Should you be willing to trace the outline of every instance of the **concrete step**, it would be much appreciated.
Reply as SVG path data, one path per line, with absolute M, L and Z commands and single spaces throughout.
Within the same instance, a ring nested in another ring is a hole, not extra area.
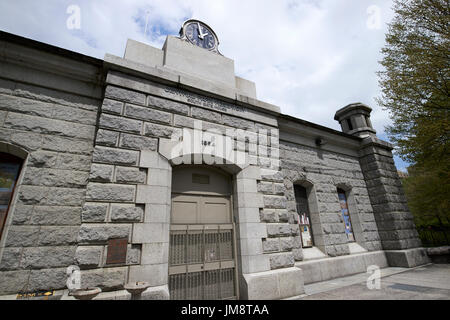
M 376 266 L 381 269 L 389 266 L 384 251 L 375 251 L 369 252 L 357 253 L 345 256 L 337 257 L 329 257 L 303 261 L 295 263 L 295 266 L 303 270 L 304 283 L 307 284 L 324 281 L 355 274 L 367 272 L 367 268 L 370 266 Z

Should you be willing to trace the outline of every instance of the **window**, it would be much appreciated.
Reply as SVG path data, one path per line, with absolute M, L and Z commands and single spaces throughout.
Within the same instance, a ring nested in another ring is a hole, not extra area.
M 372 125 L 369 117 L 367 116 L 365 116 L 366 123 L 368 127 L 372 128 Z
M 302 245 L 303 248 L 312 247 L 313 245 L 313 240 L 311 226 L 310 213 L 308 203 L 307 195 L 307 191 L 305 187 L 297 185 L 294 185 L 294 188 L 296 203 L 297 212 L 299 217 L 299 226 L 301 235 Z
M 337 189 L 341 210 L 341 211 L 345 226 L 345 232 L 349 241 L 354 243 L 355 239 L 353 232 L 350 216 L 350 212 L 349 212 L 347 199 L 346 192 L 339 188 Z
M 17 181 L 21 167 L 22 163 L 21 159 L 11 155 L 4 153 L 0 153 L 0 235 L 1 237 L 6 220 L 8 211 L 12 197 Z
M 346 119 L 346 120 L 349 130 L 353 130 L 353 126 L 350 118 Z

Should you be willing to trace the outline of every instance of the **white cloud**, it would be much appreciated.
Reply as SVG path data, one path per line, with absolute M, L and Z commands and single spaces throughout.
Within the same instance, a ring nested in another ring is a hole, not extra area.
M 306 120 L 340 130 L 338 123 L 333 120 L 336 110 L 350 103 L 364 102 L 373 108 L 372 123 L 379 134 L 383 134 L 385 125 L 389 123 L 388 113 L 380 108 L 373 99 L 379 95 L 376 72 L 382 67 L 377 63 L 381 58 L 380 51 L 384 43 L 384 35 L 387 30 L 386 24 L 393 17 L 391 0 L 342 0 L 338 1 L 306 0 L 271 1 L 267 0 L 130 0 L 126 1 L 96 0 L 33 1 L 17 0 L 0 2 L 0 29 L 9 32 L 100 58 L 106 53 L 123 56 L 127 37 L 161 48 L 167 34 L 177 35 L 182 22 L 189 18 L 197 18 L 206 22 L 216 31 L 220 41 L 220 50 L 226 56 L 235 60 L 236 74 L 256 82 L 258 98 L 281 107 L 282 112 Z M 73 3 L 81 8 L 81 30 L 75 31 L 66 29 L 67 7 Z M 380 8 L 381 28 L 368 28 L 367 23 L 369 17 L 367 9 L 375 4 Z M 143 34 L 148 12 L 148 33 Z

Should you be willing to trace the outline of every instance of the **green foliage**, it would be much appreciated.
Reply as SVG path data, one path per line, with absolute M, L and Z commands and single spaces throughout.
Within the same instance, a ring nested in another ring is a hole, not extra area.
M 416 162 L 421 149 L 416 147 L 417 142 L 422 146 L 425 138 L 418 138 L 419 134 L 428 136 L 437 128 L 439 134 L 428 138 L 430 143 L 437 144 L 445 142 L 448 156 L 448 147 L 450 98 L 449 94 L 450 84 L 450 14 L 449 1 L 443 0 L 414 0 L 404 1 L 394 0 L 394 7 L 396 15 L 390 25 L 386 40 L 386 46 L 382 49 L 383 57 L 381 64 L 385 69 L 379 73 L 382 96 L 378 100 L 379 104 L 389 111 L 393 120 L 393 125 L 387 128 L 392 141 L 397 143 L 400 156 L 407 161 Z M 420 127 L 420 123 L 427 125 L 436 120 L 442 120 L 443 124 L 436 124 L 434 130 L 427 130 Z
M 397 146 L 396 153 L 403 159 L 413 164 L 409 169 L 410 177 L 403 181 L 410 208 L 419 226 L 427 223 L 438 224 L 441 218 L 448 218 L 450 210 L 449 204 L 450 192 L 449 184 L 450 160 L 449 140 L 450 126 L 450 0 L 394 0 L 395 16 L 389 27 L 386 37 L 386 45 L 382 50 L 383 58 L 380 62 L 384 68 L 379 74 L 382 95 L 377 102 L 389 112 L 394 124 L 386 128 L 389 138 Z
M 435 226 L 450 225 L 450 199 L 448 196 L 450 193 L 450 172 L 437 169 L 433 170 L 423 169 L 415 167 L 409 169 L 409 177 L 402 180 L 408 202 L 409 207 L 414 216 L 416 226 L 426 226 L 431 225 Z

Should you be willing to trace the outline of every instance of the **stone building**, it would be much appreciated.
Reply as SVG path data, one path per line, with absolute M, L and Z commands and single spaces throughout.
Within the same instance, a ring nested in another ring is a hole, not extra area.
M 234 61 L 219 54 L 217 36 L 209 27 L 197 21 L 188 21 L 181 30 L 180 37 L 168 36 L 162 50 L 129 39 L 123 58 L 108 54 L 100 60 L 6 33 L 0 33 L 0 202 L 1 241 L 0 246 L 0 293 L 2 297 L 53 290 L 64 299 L 71 299 L 67 289 L 97 287 L 103 289 L 98 299 L 130 299 L 124 284 L 145 280 L 151 286 L 142 294 L 145 299 L 284 299 L 301 295 L 305 284 L 363 272 L 371 265 L 413 267 L 427 262 L 402 190 L 389 143 L 379 140 L 370 122 L 370 108 L 360 103 L 351 104 L 337 111 L 335 118 L 343 126 L 341 132 L 282 114 L 279 107 L 257 100 L 255 83 L 235 76 Z

